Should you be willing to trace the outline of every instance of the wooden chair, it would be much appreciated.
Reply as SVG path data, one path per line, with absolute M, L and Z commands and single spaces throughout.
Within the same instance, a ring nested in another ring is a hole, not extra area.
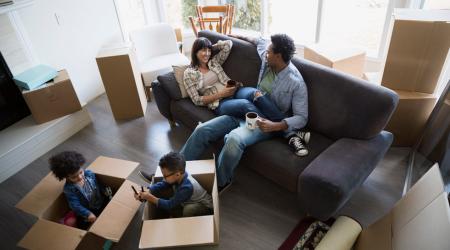
M 188 16 L 190 21 L 195 35 L 198 36 L 198 30 L 205 30 L 207 29 L 219 32 L 225 34 L 230 34 L 232 28 L 234 13 L 234 6 L 230 4 L 218 6 L 197 6 L 197 17 Z

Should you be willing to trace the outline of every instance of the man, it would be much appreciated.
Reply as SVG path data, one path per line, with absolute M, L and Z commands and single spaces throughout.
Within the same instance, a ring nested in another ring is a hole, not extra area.
M 229 115 L 220 116 L 198 125 L 179 153 L 184 155 L 186 160 L 195 160 L 200 158 L 201 154 L 215 142 L 225 136 L 225 144 L 222 149 L 217 160 L 217 175 L 219 192 L 231 183 L 235 167 L 237 166 L 246 147 L 280 134 L 288 138 L 289 144 L 298 156 L 308 155 L 308 151 L 304 145 L 309 139 L 309 132 L 294 132 L 303 128 L 307 122 L 308 110 L 307 89 L 303 78 L 297 68 L 290 62 L 295 52 L 295 46 L 293 40 L 285 34 L 271 35 L 271 42 L 261 38 L 257 39 L 238 36 L 231 36 L 253 43 L 256 47 L 262 61 L 262 65 L 259 75 L 257 90 L 252 93 L 254 100 L 269 98 L 285 116 L 280 121 L 273 121 L 266 119 L 258 120 L 258 129 L 250 130 L 245 127 L 244 121 Z

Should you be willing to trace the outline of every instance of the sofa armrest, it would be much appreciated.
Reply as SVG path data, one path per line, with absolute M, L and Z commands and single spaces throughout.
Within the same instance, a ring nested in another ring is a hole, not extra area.
M 334 215 L 347 201 L 358 187 L 363 183 L 383 157 L 389 148 L 393 139 L 393 135 L 387 131 L 383 131 L 373 138 L 368 140 L 362 140 L 343 138 L 338 140 L 324 151 L 315 159 L 311 162 L 305 170 L 299 175 L 298 184 L 298 195 L 301 206 L 305 208 L 306 212 L 319 219 L 325 220 Z
M 165 90 L 162 85 L 158 80 L 156 80 L 151 83 L 152 89 L 154 96 L 155 101 L 157 105 L 159 112 L 170 121 L 174 121 L 173 120 L 170 110 L 170 105 L 171 99 L 170 97 Z

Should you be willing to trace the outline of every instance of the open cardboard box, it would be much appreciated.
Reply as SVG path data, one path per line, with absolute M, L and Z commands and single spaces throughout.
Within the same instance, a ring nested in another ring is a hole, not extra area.
M 215 160 L 200 160 L 198 161 L 186 161 L 186 171 L 196 179 L 202 187 L 206 189 L 208 193 L 212 195 L 213 200 L 214 212 L 212 215 L 192 217 L 158 219 L 157 214 L 156 207 L 148 202 L 144 205 L 143 222 L 139 248 L 154 248 L 165 247 L 184 246 L 201 245 L 218 244 L 219 240 L 219 203 L 216 179 L 215 170 Z M 162 181 L 162 174 L 158 166 L 155 176 L 155 182 Z
M 102 243 L 105 238 L 114 242 L 118 242 L 132 219 L 139 208 L 140 202 L 135 200 L 129 185 L 138 185 L 126 179 L 140 163 L 100 156 L 87 168 L 95 173 L 98 180 L 104 185 L 112 188 L 114 196 L 97 219 L 90 227 L 87 231 L 57 223 L 69 210 L 68 204 L 63 193 L 64 181 L 60 182 L 50 173 L 29 192 L 16 206 L 18 208 L 32 215 L 36 216 L 38 220 L 31 228 L 18 244 L 21 247 L 29 249 L 85 249 L 95 243 Z
M 435 164 L 407 193 L 388 213 L 377 221 L 366 228 L 361 233 L 361 228 L 357 222 L 347 217 L 339 217 L 319 244 L 316 249 L 330 249 L 341 250 L 345 249 L 364 250 L 417 250 L 428 249 L 445 250 L 450 249 L 450 209 L 449 204 L 438 165 Z

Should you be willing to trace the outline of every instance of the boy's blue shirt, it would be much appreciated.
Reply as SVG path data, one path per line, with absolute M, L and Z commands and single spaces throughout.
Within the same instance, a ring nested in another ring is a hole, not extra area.
M 74 211 L 76 215 L 87 218 L 91 212 L 88 208 L 89 208 L 89 202 L 83 193 L 78 185 L 66 181 L 64 188 L 64 193 L 69 204 L 69 207 Z M 95 173 L 89 170 L 84 170 L 85 178 L 93 188 L 95 193 L 98 188 L 101 188 L 96 180 Z
M 159 198 L 158 205 L 157 207 L 162 209 L 169 210 L 173 208 L 182 204 L 190 199 L 193 193 L 193 187 L 192 183 L 188 179 L 188 175 L 190 175 L 186 172 L 180 184 L 174 183 L 176 184 L 170 184 L 163 180 L 163 181 L 154 184 L 148 187 L 151 193 L 157 193 L 163 190 L 174 187 L 174 195 L 169 199 L 165 199 Z

